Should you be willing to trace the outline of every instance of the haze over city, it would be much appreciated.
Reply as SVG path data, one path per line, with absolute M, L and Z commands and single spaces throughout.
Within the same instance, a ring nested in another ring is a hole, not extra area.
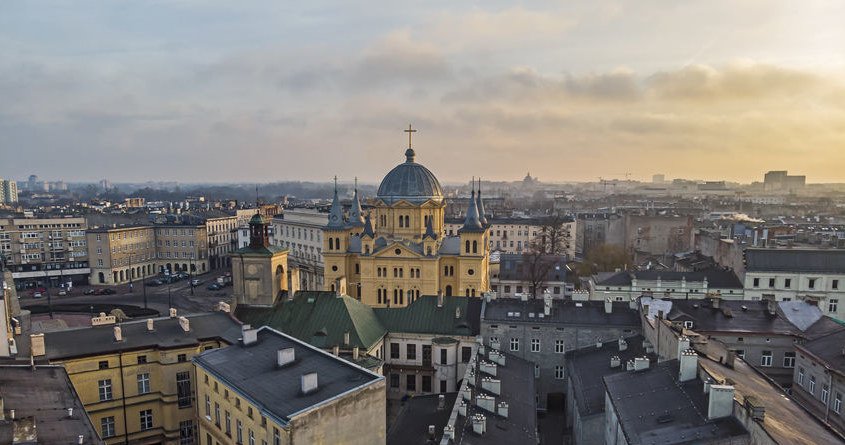
M 500 180 L 520 180 L 527 171 L 547 182 L 594 181 L 599 177 L 648 180 L 654 172 L 674 177 L 751 182 L 774 168 L 802 172 L 812 183 L 841 182 L 845 155 L 845 3 L 821 1 L 597 2 L 477 2 L 457 5 L 451 2 L 309 2 L 305 4 L 265 1 L 237 4 L 221 1 L 110 2 L 8 1 L 0 3 L 0 160 L 0 177 L 23 178 L 22 167 L 43 177 L 75 181 L 129 181 L 170 180 L 183 182 L 311 180 L 325 182 L 336 174 L 349 182 L 354 175 L 371 184 L 381 179 L 385 166 L 401 162 L 408 141 L 403 131 L 410 122 L 419 130 L 413 142 L 419 158 L 443 181 L 465 182 L 472 174 Z

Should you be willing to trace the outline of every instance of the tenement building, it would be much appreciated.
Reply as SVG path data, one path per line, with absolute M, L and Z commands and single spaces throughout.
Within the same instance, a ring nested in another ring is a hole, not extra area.
M 379 187 L 373 212 L 364 215 L 356 189 L 349 215 L 344 215 L 336 188 L 328 222 L 323 228 L 324 289 L 349 295 L 375 307 L 396 307 L 406 306 L 422 295 L 463 295 L 472 297 L 488 291 L 489 226 L 484 215 L 483 202 L 473 192 L 464 223 L 456 235 L 446 235 L 444 231 L 444 196 L 437 178 L 424 166 L 415 162 L 415 151 L 409 147 L 405 153 L 406 162 L 397 166 L 386 175 Z
M 283 214 L 275 216 L 272 221 L 273 225 L 273 242 L 276 246 L 290 250 L 288 261 L 291 267 L 299 269 L 300 284 L 299 288 L 303 290 L 322 290 L 324 273 L 322 251 L 323 247 L 322 228 L 328 221 L 328 215 L 314 210 L 296 209 L 294 210 L 285 210 Z
M 0 218 L 0 252 L 6 267 L 12 271 L 15 282 L 21 288 L 56 287 L 63 283 L 86 284 L 88 280 L 89 268 L 89 259 L 85 231 L 87 227 L 86 219 L 81 217 L 71 218 Z

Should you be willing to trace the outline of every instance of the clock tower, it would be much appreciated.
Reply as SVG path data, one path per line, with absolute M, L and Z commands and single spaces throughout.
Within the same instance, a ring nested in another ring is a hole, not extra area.
M 231 253 L 233 281 L 233 292 L 232 305 L 236 306 L 241 304 L 254 305 L 273 305 L 281 295 L 283 291 L 290 291 L 288 284 L 288 267 L 287 260 L 288 250 L 269 244 L 269 225 L 265 217 L 257 213 L 249 222 L 250 242 L 248 246 L 239 249 Z

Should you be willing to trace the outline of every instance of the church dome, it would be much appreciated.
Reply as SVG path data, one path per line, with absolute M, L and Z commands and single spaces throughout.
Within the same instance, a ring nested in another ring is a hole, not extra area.
M 415 204 L 421 204 L 429 200 L 442 201 L 443 197 L 442 189 L 437 179 L 432 172 L 422 165 L 414 162 L 415 152 L 410 148 L 405 152 L 406 162 L 397 166 L 388 173 L 382 181 L 377 192 L 378 198 L 389 204 L 401 200 L 406 200 Z

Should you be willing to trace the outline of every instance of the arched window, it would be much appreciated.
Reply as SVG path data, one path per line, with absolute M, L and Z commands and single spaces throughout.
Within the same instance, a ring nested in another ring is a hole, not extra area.
M 452 287 L 451 285 L 447 285 L 445 289 L 445 295 L 448 296 L 452 296 Z
M 470 290 L 468 287 L 466 290 L 466 297 L 470 297 Z
M 448 276 L 449 268 L 448 266 L 444 266 L 444 276 Z
M 341 245 L 340 240 L 339 238 L 335 238 L 335 246 L 337 250 L 341 249 Z
M 465 253 L 470 253 L 470 241 L 468 240 L 466 241 L 465 242 Z
M 400 289 L 399 290 L 399 303 L 400 305 L 404 304 L 404 290 Z
M 420 296 L 420 291 L 418 288 L 415 292 L 415 299 L 418 299 Z
M 473 240 L 472 243 L 472 253 L 477 253 L 477 241 Z
M 398 289 L 394 289 L 393 296 L 393 300 L 394 304 L 398 304 Z
M 454 268 L 453 266 L 449 266 L 449 274 L 450 276 L 454 276 Z
M 380 304 L 382 303 L 382 289 L 378 288 L 380 289 L 377 289 L 377 303 Z
M 333 250 L 334 248 L 333 238 L 329 238 L 329 250 Z
M 402 228 L 404 227 L 404 220 L 402 215 L 399 215 L 399 227 Z
M 409 216 L 407 215 L 406 214 L 404 218 L 405 220 L 405 228 L 410 227 L 409 220 Z
M 476 292 L 475 289 L 472 289 L 471 292 L 471 296 L 474 297 L 476 296 Z
M 104 274 L 103 272 L 99 272 L 98 276 L 98 280 L 100 284 L 103 284 L 105 281 Z

